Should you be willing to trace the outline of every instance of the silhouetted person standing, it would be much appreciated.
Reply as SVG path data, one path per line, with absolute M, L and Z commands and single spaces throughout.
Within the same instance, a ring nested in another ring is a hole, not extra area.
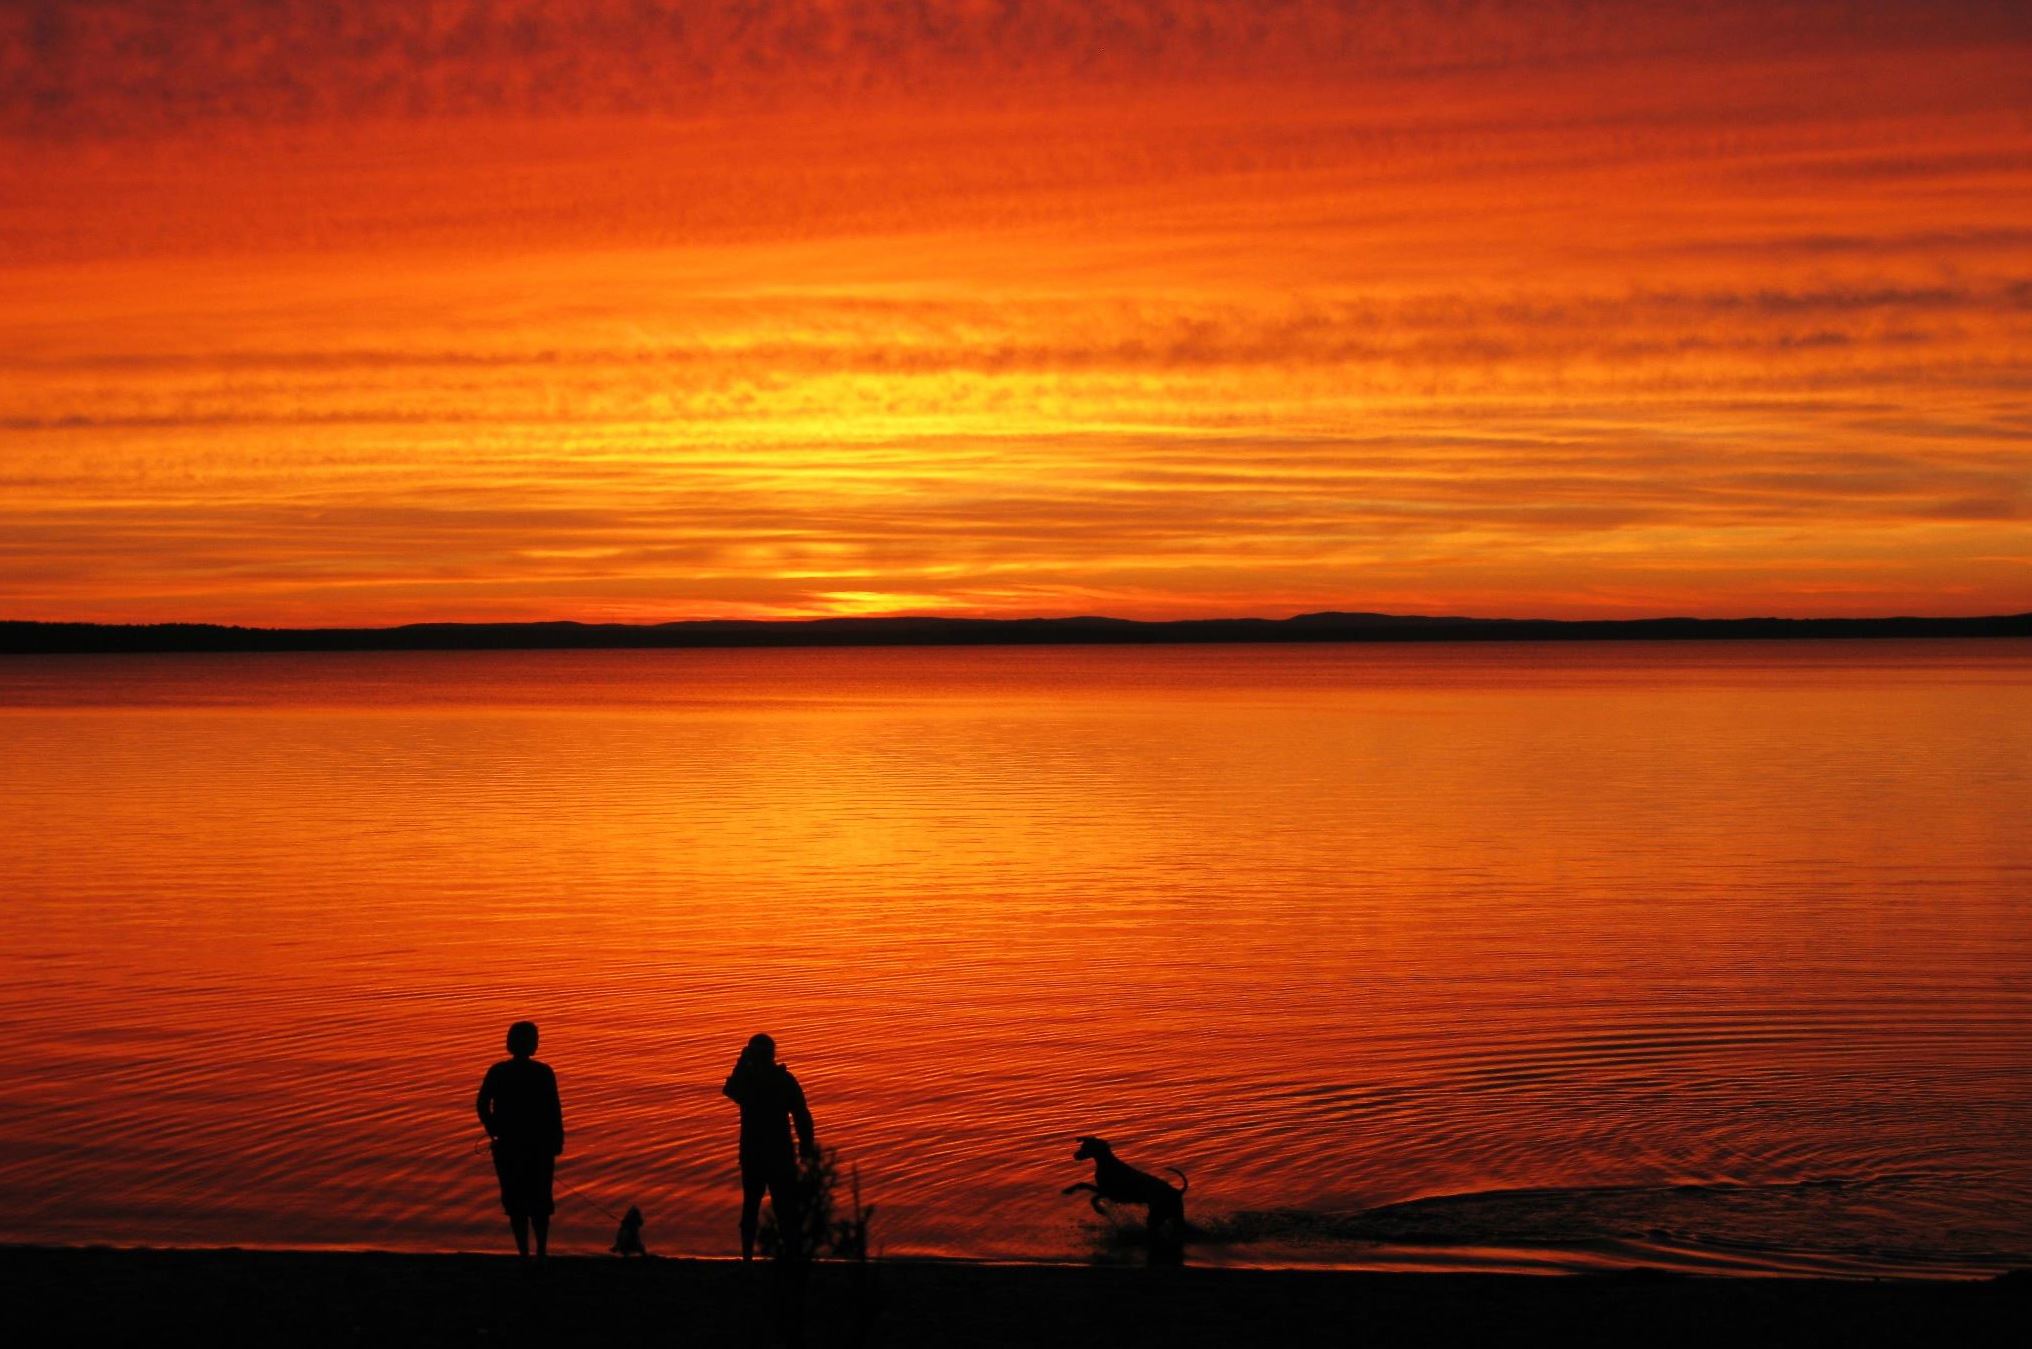
M 750 1039 L 723 1087 L 723 1093 L 739 1105 L 741 1117 L 739 1154 L 743 1188 L 743 1204 L 740 1223 L 743 1259 L 752 1259 L 763 1192 L 768 1191 L 786 1254 L 799 1255 L 798 1160 L 817 1156 L 813 1122 L 802 1089 L 793 1075 L 775 1060 L 776 1044 L 767 1034 L 757 1034 Z M 797 1143 L 793 1152 L 790 1126 L 794 1121 Z
M 492 1066 L 486 1074 L 475 1101 L 480 1121 L 489 1136 L 502 1199 L 520 1256 L 529 1256 L 529 1228 L 534 1224 L 537 1256 L 546 1256 L 549 1221 L 555 1207 L 552 1192 L 555 1159 L 562 1151 L 564 1142 L 560 1098 L 552 1068 L 531 1058 L 538 1046 L 538 1028 L 533 1022 L 523 1021 L 510 1026 L 505 1044 L 511 1057 Z

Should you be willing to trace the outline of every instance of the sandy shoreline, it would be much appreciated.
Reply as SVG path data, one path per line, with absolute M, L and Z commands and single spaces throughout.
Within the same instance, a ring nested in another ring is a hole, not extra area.
M 1750 1344 L 1963 1344 L 2001 1341 L 2023 1328 L 2032 1298 L 2025 1275 L 1984 1282 L 1719 1279 L 1641 1274 L 1567 1277 L 997 1265 L 896 1260 L 875 1266 L 871 1297 L 857 1293 L 850 1267 L 820 1266 L 805 1297 L 807 1344 L 917 1346 L 1591 1343 L 1722 1346 Z M 44 1343 L 125 1343 L 192 1334 L 209 1344 L 773 1344 L 783 1342 L 783 1287 L 769 1267 L 717 1261 L 559 1257 L 540 1269 L 497 1256 L 13 1247 L 0 1249 L 0 1295 L 16 1314 L 48 1329 Z

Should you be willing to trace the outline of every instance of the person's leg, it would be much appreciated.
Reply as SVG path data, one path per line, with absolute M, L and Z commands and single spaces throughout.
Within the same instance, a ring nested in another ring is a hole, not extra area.
M 779 1233 L 781 1257 L 794 1261 L 801 1260 L 810 1253 L 805 1250 L 805 1234 L 802 1228 L 796 1165 L 790 1161 L 773 1168 L 769 1182 L 770 1198 Z
M 522 1202 L 520 1178 L 513 1153 L 496 1140 L 492 1149 L 492 1156 L 497 1175 L 503 1209 L 508 1216 L 518 1253 L 526 1257 L 528 1252 L 527 1215 Z
M 740 1225 L 743 1261 L 752 1260 L 756 1236 L 759 1224 L 759 1210 L 766 1183 L 766 1174 L 744 1165 L 742 1169 L 743 1197 Z
M 536 1253 L 539 1258 L 547 1257 L 547 1243 L 550 1218 L 555 1208 L 553 1192 L 555 1157 L 545 1153 L 537 1153 L 531 1160 L 529 1177 L 530 1195 L 530 1210 L 536 1238 Z

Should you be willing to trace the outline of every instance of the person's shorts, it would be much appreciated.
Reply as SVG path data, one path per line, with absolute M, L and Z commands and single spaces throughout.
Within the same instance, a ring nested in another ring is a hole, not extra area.
M 785 1150 L 744 1148 L 740 1154 L 740 1168 L 745 1190 L 758 1193 L 766 1189 L 774 1198 L 781 1200 L 787 1196 L 794 1197 L 799 1170 L 796 1155 Z
M 502 1205 L 508 1217 L 519 1218 L 551 1215 L 555 1208 L 552 1191 L 555 1157 L 545 1150 L 512 1148 L 497 1144 L 492 1151 L 500 1188 Z

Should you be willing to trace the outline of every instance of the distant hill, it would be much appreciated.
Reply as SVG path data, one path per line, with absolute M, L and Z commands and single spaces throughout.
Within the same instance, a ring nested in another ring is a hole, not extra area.
M 1827 639 L 2032 636 L 2032 614 L 1962 618 L 1657 619 L 1569 621 L 1323 612 L 1277 620 L 1246 618 L 1146 622 L 1102 617 L 987 619 L 912 617 L 764 621 L 702 620 L 645 625 L 560 622 L 488 624 L 440 623 L 381 628 L 268 629 L 202 624 L 110 625 L 0 621 L 0 654 L 248 651 L 425 650 L 1250 643 L 1314 642 Z

